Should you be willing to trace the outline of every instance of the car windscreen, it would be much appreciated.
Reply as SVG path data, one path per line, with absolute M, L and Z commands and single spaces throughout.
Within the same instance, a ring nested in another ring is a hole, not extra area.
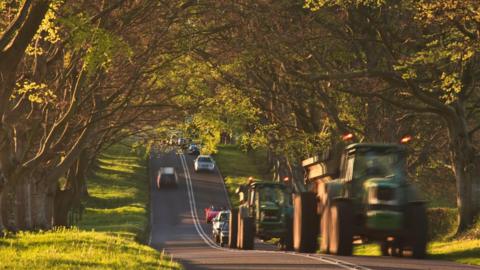
M 267 186 L 266 187 L 262 187 L 260 191 L 259 190 L 260 200 L 262 202 L 274 202 L 280 205 L 286 204 L 290 203 L 286 190 L 282 189 L 283 188 L 278 188 Z
M 198 157 L 198 162 L 211 163 L 212 163 L 212 160 L 210 158 L 206 157 L 200 157 L 199 159 Z
M 221 213 L 220 216 L 220 221 L 226 221 L 228 218 L 228 213 Z

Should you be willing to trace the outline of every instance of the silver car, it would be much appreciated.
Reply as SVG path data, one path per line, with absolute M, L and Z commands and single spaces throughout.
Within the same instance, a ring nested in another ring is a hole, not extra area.
M 195 159 L 194 164 L 194 168 L 195 172 L 204 171 L 214 171 L 215 167 L 215 163 L 212 157 L 208 155 L 200 155 Z
M 212 236 L 214 240 L 222 246 L 227 243 L 228 243 L 228 231 L 229 225 L 228 221 L 229 221 L 230 212 L 229 210 L 226 210 L 219 212 L 212 221 Z

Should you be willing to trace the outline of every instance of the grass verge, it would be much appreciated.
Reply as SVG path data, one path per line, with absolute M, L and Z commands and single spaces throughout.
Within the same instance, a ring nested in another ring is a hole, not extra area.
M 480 240 L 476 239 L 471 239 L 469 240 L 462 240 L 440 241 L 433 241 L 429 243 L 428 252 L 428 259 L 432 259 L 447 260 L 465 264 L 480 265 Z M 371 256 L 381 256 L 379 245 L 375 244 L 367 244 L 365 245 L 360 245 L 354 247 L 354 255 Z
M 250 175 L 256 178 L 270 179 L 267 168 L 265 151 L 255 151 L 249 155 L 236 146 L 230 145 L 221 145 L 215 157 L 219 168 L 224 177 L 227 188 L 233 207 L 238 206 L 238 197 L 235 193 L 236 188 L 240 185 L 245 183 Z M 480 233 L 480 220 L 476 227 L 466 234 L 462 240 L 436 237 L 434 239 L 442 239 L 430 242 L 428 250 L 430 259 L 440 259 L 475 265 L 480 265 L 480 239 L 477 238 Z M 456 211 L 445 208 L 433 208 L 429 210 L 429 218 L 432 224 L 436 224 L 435 230 L 430 233 L 437 234 L 448 235 L 455 225 Z M 355 245 L 354 255 L 375 256 L 381 256 L 379 245 L 375 244 Z
M 141 153 L 131 151 L 129 147 L 124 145 L 116 145 L 104 153 L 100 159 L 99 168 L 94 176 L 88 179 L 90 197 L 86 202 L 86 210 L 81 221 L 77 224 L 78 228 L 66 229 L 60 229 L 44 232 L 26 232 L 0 238 L 0 269 L 181 269 L 180 265 L 157 251 L 145 245 L 140 244 L 137 240 L 144 237 L 146 233 L 145 229 L 148 222 L 146 204 L 148 199 L 145 163 Z

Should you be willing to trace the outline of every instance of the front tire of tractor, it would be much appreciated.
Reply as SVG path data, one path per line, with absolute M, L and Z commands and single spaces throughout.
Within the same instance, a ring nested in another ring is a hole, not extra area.
M 417 259 L 421 259 L 425 258 L 426 254 L 428 229 L 428 224 L 426 210 L 424 203 L 412 203 L 407 205 L 406 212 L 406 231 L 410 233 L 409 239 L 409 243 L 412 249 L 412 257 Z
M 238 209 L 232 209 L 229 218 L 229 230 L 228 247 L 231 248 L 236 248 L 237 246 L 237 239 L 238 219 Z
M 318 228 L 319 226 L 316 208 L 317 203 L 315 194 L 311 192 L 302 192 L 304 193 L 297 194 L 294 199 L 293 235 L 293 246 L 296 252 L 313 253 L 316 251 L 317 245 Z
M 351 202 L 344 200 L 333 201 L 330 210 L 331 224 L 330 228 L 329 241 L 329 252 L 334 255 L 351 256 L 353 249 L 353 214 Z

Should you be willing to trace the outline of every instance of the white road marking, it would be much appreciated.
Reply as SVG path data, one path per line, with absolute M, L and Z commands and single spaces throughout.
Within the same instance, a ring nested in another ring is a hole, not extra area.
M 372 269 L 337 259 L 333 257 L 329 256 L 322 256 L 314 254 L 304 254 L 295 252 L 279 251 L 253 250 L 242 250 L 225 248 L 221 247 L 214 242 L 205 232 L 199 221 L 198 216 L 191 177 L 188 169 L 186 160 L 184 155 L 181 152 L 179 155 L 180 159 L 184 172 L 185 178 L 187 185 L 187 192 L 189 200 L 191 216 L 194 221 L 194 225 L 196 229 L 198 234 L 208 246 L 212 248 L 217 249 L 228 252 L 236 252 L 259 253 L 277 254 L 282 253 L 288 255 L 306 258 L 322 262 L 337 266 L 345 269 L 354 270 L 372 270 Z

